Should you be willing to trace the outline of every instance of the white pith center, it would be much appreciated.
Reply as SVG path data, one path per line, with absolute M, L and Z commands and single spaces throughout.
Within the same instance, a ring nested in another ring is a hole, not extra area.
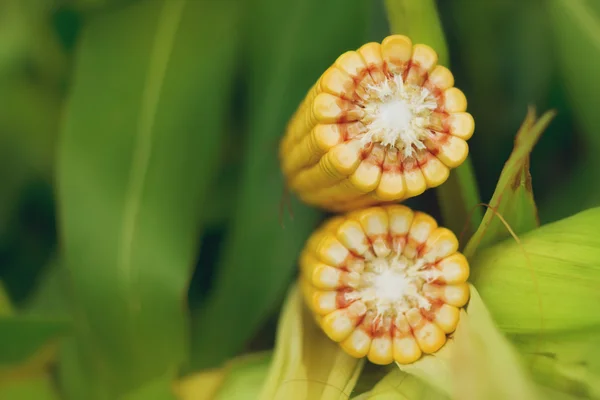
M 368 308 L 375 311 L 378 316 L 395 316 L 414 308 L 423 308 L 429 310 L 432 304 L 424 295 L 422 289 L 424 283 L 434 281 L 438 276 L 437 270 L 424 269 L 426 262 L 422 260 L 411 260 L 401 255 L 393 254 L 387 257 L 378 257 L 366 262 L 364 271 L 361 275 L 361 281 L 360 286 L 353 296 L 355 300 L 362 300 Z
M 391 79 L 387 79 L 379 84 L 369 86 L 369 98 L 366 102 L 364 109 L 367 115 L 366 119 L 368 130 L 361 139 L 362 143 L 366 144 L 371 142 L 380 143 L 384 146 L 396 147 L 406 158 L 415 156 L 415 151 L 426 148 L 423 142 L 430 134 L 429 130 L 431 113 L 437 108 L 437 101 L 428 89 L 418 86 L 404 83 L 401 75 L 396 75 Z

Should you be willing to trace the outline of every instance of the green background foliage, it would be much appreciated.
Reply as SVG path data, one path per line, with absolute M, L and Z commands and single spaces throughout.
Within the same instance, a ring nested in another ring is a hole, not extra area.
M 461 237 L 469 252 L 509 236 L 497 219 L 476 204 L 482 201 L 492 204 L 520 234 L 600 204 L 600 114 L 597 110 L 600 83 L 600 3 L 594 0 L 457 0 L 453 1 L 241 0 L 5 0 L 0 3 L 0 282 L 0 399 L 173 399 L 172 380 L 183 373 L 216 366 L 241 353 L 273 348 L 277 317 L 286 292 L 296 273 L 296 258 L 308 235 L 326 215 L 287 196 L 277 160 L 277 145 L 289 118 L 318 76 L 343 52 L 369 41 L 380 41 L 393 30 L 440 49 L 440 62 L 450 67 L 476 121 L 476 133 L 470 141 L 470 161 L 454 171 L 446 184 L 406 203 L 434 215 Z M 536 121 L 528 109 L 556 110 L 555 118 Z M 531 337 L 518 338 L 534 358 Z M 599 229 L 588 224 L 585 232 L 592 237 Z M 524 142 L 513 148 L 519 128 Z M 484 297 L 495 290 L 489 285 L 480 291 Z M 515 243 L 502 246 L 518 254 Z M 494 259 L 494 251 L 480 256 Z

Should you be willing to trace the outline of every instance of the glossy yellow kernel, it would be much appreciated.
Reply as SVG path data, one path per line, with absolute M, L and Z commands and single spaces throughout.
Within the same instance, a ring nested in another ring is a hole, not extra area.
M 340 98 L 334 95 L 327 93 L 321 93 L 314 99 L 313 106 L 313 112 L 314 118 L 317 123 L 323 123 L 327 124 L 339 122 L 343 120 L 344 122 L 360 120 L 364 115 L 364 111 L 359 107 L 355 105 L 351 102 Z
M 441 280 L 447 284 L 454 284 L 466 282 L 469 276 L 469 268 L 467 259 L 462 253 L 455 253 L 445 258 L 437 263 L 437 267 L 441 273 Z
M 351 335 L 339 344 L 347 353 L 353 357 L 358 358 L 362 358 L 368 355 L 372 340 L 371 336 L 359 328 L 357 328 L 350 334 Z
M 434 320 L 435 324 L 439 327 L 447 334 L 454 332 L 457 326 L 459 319 L 460 312 L 458 308 L 447 304 L 443 304 L 440 308 L 435 311 L 434 316 Z
M 464 112 L 467 108 L 467 100 L 463 92 L 459 88 L 453 87 L 444 91 L 444 107 L 448 113 L 453 113 Z
M 358 301 L 345 308 L 336 310 L 327 315 L 322 318 L 321 325 L 324 331 L 329 338 L 336 342 L 340 342 L 346 339 L 352 332 L 358 324 L 360 318 L 366 313 L 367 309 L 364 303 Z
M 412 55 L 412 47 L 413 47 L 411 39 L 406 36 L 400 35 L 392 35 L 385 38 L 382 42 L 381 47 L 382 57 L 387 66 L 390 73 L 400 74 L 405 71 L 406 66 Z
M 474 132 L 475 126 L 474 118 L 470 113 L 464 112 L 456 112 L 449 115 L 448 119 L 448 123 L 450 128 L 450 132 L 452 135 L 464 140 L 467 140 L 471 138 Z
M 393 352 L 392 338 L 389 336 L 381 336 L 373 339 L 371 345 L 368 355 L 368 358 L 372 363 L 380 365 L 387 365 L 394 361 Z
M 448 136 L 448 140 L 441 147 L 441 151 L 437 156 L 447 167 L 454 168 L 462 164 L 467 157 L 468 153 L 468 144 L 463 140 L 457 137 L 452 136 Z
M 427 163 L 420 168 L 426 181 L 428 187 L 436 187 L 440 185 L 445 182 L 448 178 L 450 171 L 448 167 L 436 157 L 431 157 L 433 158 L 428 159 Z
M 450 88 L 454 86 L 454 77 L 449 69 L 441 65 L 437 65 L 429 75 L 428 82 L 438 89 L 443 91 Z

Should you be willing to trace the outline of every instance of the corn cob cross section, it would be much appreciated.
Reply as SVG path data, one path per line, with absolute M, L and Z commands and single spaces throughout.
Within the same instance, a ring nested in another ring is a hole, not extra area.
M 424 354 L 435 353 L 446 343 L 447 335 L 455 331 L 459 318 L 459 309 L 467 303 L 469 296 L 468 278 L 469 268 L 466 258 L 458 251 L 457 237 L 446 228 L 439 227 L 433 217 L 401 205 L 387 205 L 363 209 L 330 219 L 309 238 L 300 258 L 301 275 L 300 282 L 306 304 L 314 315 L 317 322 L 328 337 L 339 344 L 350 355 L 357 358 L 367 357 L 371 362 L 384 365 L 394 362 L 408 364 L 417 360 Z
M 279 150 L 281 166 L 289 188 L 306 203 L 332 211 L 346 211 L 375 204 L 400 201 L 420 194 L 428 188 L 437 186 L 445 182 L 451 169 L 457 167 L 467 158 L 468 150 L 467 141 L 474 133 L 474 119 L 466 111 L 467 101 L 462 91 L 454 87 L 454 77 L 448 69 L 437 64 L 437 54 L 431 47 L 421 44 L 414 44 L 407 36 L 393 35 L 386 38 L 381 43 L 367 43 L 357 50 L 344 53 L 322 75 L 309 92 L 289 122 Z

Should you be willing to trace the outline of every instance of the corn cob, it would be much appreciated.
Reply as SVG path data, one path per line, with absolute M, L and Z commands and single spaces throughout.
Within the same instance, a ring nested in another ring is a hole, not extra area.
M 331 218 L 309 238 L 300 258 L 301 277 L 300 282 L 306 304 L 312 311 L 317 322 L 328 337 L 339 344 L 350 355 L 357 358 L 366 357 L 375 364 L 388 364 L 394 361 L 404 364 L 409 364 L 419 359 L 423 353 L 434 353 L 445 344 L 447 335 L 455 330 L 459 317 L 459 309 L 467 303 L 469 296 L 468 278 L 469 268 L 466 258 L 458 252 L 458 240 L 450 230 L 439 226 L 430 215 L 413 211 L 404 205 L 387 205 L 362 209 Z
M 463 92 L 454 87 L 453 74 L 446 68 L 437 64 L 437 54 L 431 47 L 421 44 L 413 45 L 409 37 L 392 34 L 380 43 L 367 43 L 357 50 L 344 53 L 320 77 L 289 122 L 279 150 L 281 166 L 289 188 L 305 202 L 332 211 L 347 211 L 357 207 L 398 201 L 421 194 L 428 188 L 440 185 L 448 178 L 450 169 L 458 166 L 466 159 L 468 152 L 467 142 L 474 130 L 474 120 L 466 110 L 467 102 Z

